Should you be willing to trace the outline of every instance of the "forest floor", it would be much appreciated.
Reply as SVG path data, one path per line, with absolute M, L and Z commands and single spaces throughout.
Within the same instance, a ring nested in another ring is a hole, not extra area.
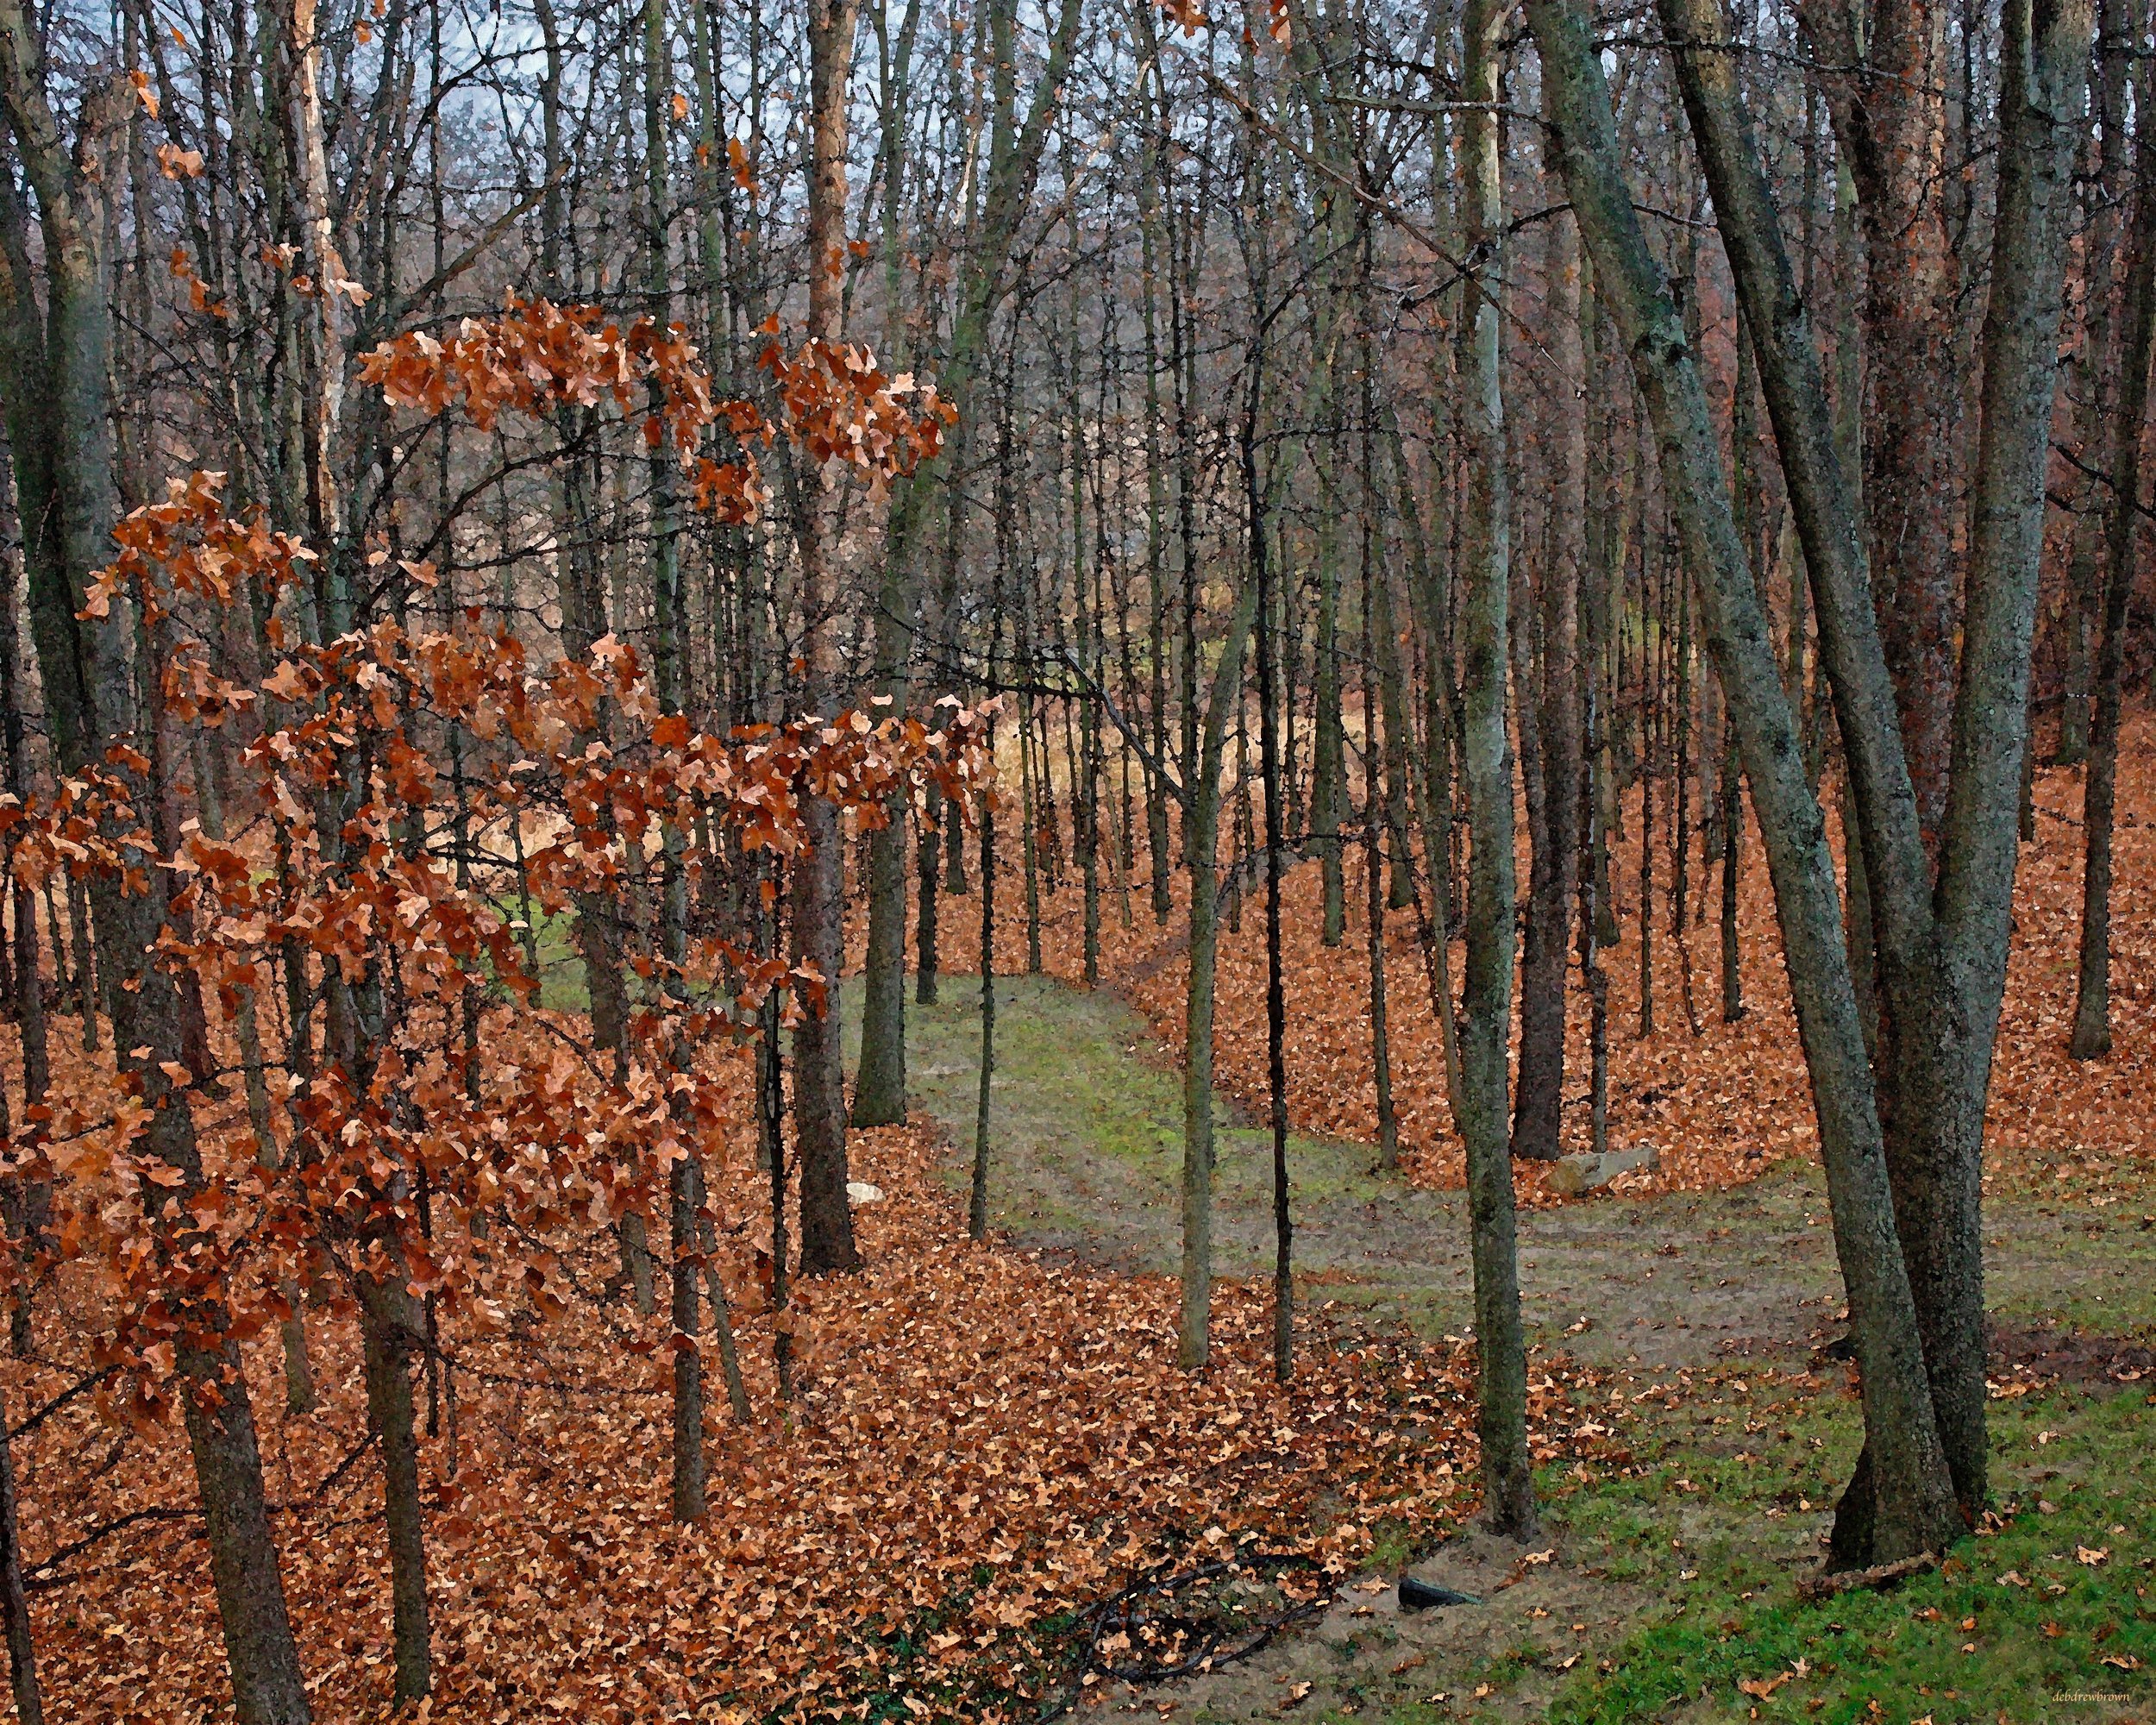
M 1701 858 L 1697 806 L 1689 810 L 1683 933 L 1676 935 L 1669 839 L 1678 825 L 1667 784 L 1657 787 L 1650 866 L 1642 871 L 1640 788 L 1626 793 L 1609 867 L 1619 940 L 1601 958 L 1609 982 L 1609 1140 L 1614 1148 L 1657 1150 L 1658 1167 L 1621 1177 L 1618 1195 L 1721 1191 L 1818 1152 L 1808 1078 L 1798 1045 L 1771 888 L 1756 827 L 1748 827 L 1739 850 L 1736 931 L 1742 1013 L 1726 1019 L 1720 994 L 1720 872 Z M 2086 1063 L 2067 1057 L 2079 939 L 2083 842 L 2079 772 L 2040 766 L 2033 782 L 2034 833 L 2022 846 L 2014 895 L 2014 932 L 1986 1125 L 1987 1181 L 2052 1184 L 2061 1196 L 2118 1202 L 2156 1173 L 2156 712 L 2137 707 L 2128 714 L 2121 749 L 2112 915 L 2111 1056 Z M 1300 1133 L 1369 1143 L 1377 1136 L 1362 854 L 1346 847 L 1343 940 L 1325 944 L 1319 868 L 1306 862 L 1282 877 L 1289 1119 Z M 1150 910 L 1144 810 L 1105 796 L 1097 973 L 1140 1010 L 1172 1057 L 1180 1060 L 1186 969 L 1185 876 L 1178 871 L 1166 920 Z M 1444 1093 L 1441 1046 L 1413 913 L 1394 909 L 1383 918 L 1388 1038 L 1402 1163 L 1415 1185 L 1458 1188 L 1464 1166 Z M 1215 1042 L 1218 1088 L 1256 1119 L 1263 1118 L 1267 1078 L 1263 885 L 1246 882 L 1239 919 L 1230 918 L 1219 938 Z M 1039 971 L 1075 983 L 1085 977 L 1082 896 L 1069 863 L 1039 894 Z M 1588 1019 L 1576 969 L 1568 983 L 1567 1136 L 1573 1148 L 1584 1138 Z M 1006 976 L 1030 968 L 1024 896 L 1017 872 L 1006 865 L 999 885 L 995 967 Z M 978 895 L 943 901 L 940 947 L 946 970 L 978 971 Z M 1524 1208 L 1560 1203 L 1539 1164 L 1520 1164 L 1514 1178 Z M 1121 869 L 1123 825 L 1131 828 L 1130 871 Z M 1641 939 L 1641 903 L 1651 906 L 1651 939 Z M 1463 950 L 1454 942 L 1451 972 L 1457 986 Z
M 1823 1351 L 1843 1333 L 1822 1186 L 1815 1167 L 1789 1160 L 1731 1191 L 1662 1193 L 1526 1210 L 1520 1220 L 1522 1293 L 1534 1343 L 1570 1353 L 1625 1413 L 1629 1467 L 1545 1466 L 1545 1534 L 1527 1551 L 1451 1526 L 1429 1547 L 1395 1542 L 1308 1628 L 1228 1668 L 1164 1684 L 1102 1686 L 1092 1709 L 1211 1722 L 1275 1716 L 1416 1724 L 1448 1718 L 2115 1721 L 2148 1718 L 2156 1652 L 2156 1500 L 2150 1407 L 2156 1356 L 2156 1182 L 2091 1206 L 2025 1182 L 1994 1193 L 1987 1215 L 1998 1515 L 1978 1544 L 1894 1593 L 1800 1601 L 1858 1434 L 1851 1371 Z M 991 1218 L 1017 1245 L 1132 1274 L 1167 1274 L 1178 1250 L 1181 1080 L 1141 1016 L 1117 996 L 1025 976 L 1000 980 Z M 1376 1170 L 1368 1145 L 1299 1137 L 1290 1147 L 1299 1295 L 1326 1314 L 1441 1334 L 1469 1322 L 1462 1198 Z M 909 1013 L 913 1093 L 951 1140 L 943 1176 L 962 1190 L 978 1095 L 978 979 L 946 977 L 940 1005 Z M 1269 1141 L 1224 1103 L 1216 1228 L 1223 1276 L 1261 1286 L 1271 1266 Z M 1392 1582 L 1402 1566 L 1488 1603 L 1404 1615 Z
M 1624 941 L 1613 950 L 1613 1138 L 1662 1151 L 1661 1169 L 1572 1202 L 1522 1170 L 1520 1244 L 1545 1538 L 1523 1552 L 1470 1533 L 1475 1449 L 1464 1219 L 1429 1001 L 1410 918 L 1386 921 L 1403 1171 L 1376 1171 L 1362 918 L 1326 949 L 1311 864 L 1286 875 L 1299 1361 L 1286 1389 L 1269 1369 L 1269 1160 L 1262 1132 L 1263 946 L 1254 901 L 1221 944 L 1219 1267 L 1211 1370 L 1176 1369 L 1181 917 L 1155 924 L 1141 880 L 1107 881 L 1100 991 L 1081 991 L 1082 915 L 1069 875 L 1042 904 L 1043 975 L 1028 977 L 1019 882 L 1003 875 L 989 1241 L 966 1239 L 962 1195 L 976 1103 L 976 977 L 949 973 L 940 1007 L 910 1010 L 914 1121 L 853 1136 L 853 1173 L 885 1193 L 857 1213 L 865 1270 L 805 1285 L 787 1323 L 800 1369 L 791 1402 L 774 1383 L 768 1181 L 753 1168 L 745 1070 L 713 1069 L 739 1126 L 714 1182 L 752 1420 L 711 1415 L 711 1515 L 683 1529 L 667 1513 L 668 1325 L 605 1293 L 614 1264 L 603 1232 L 567 1246 L 542 1303 L 444 1317 L 448 1372 L 427 1376 L 429 1540 L 438 1720 L 1033 1720 L 1058 1698 L 1183 1719 L 1815 1719 L 1852 1725 L 2156 1719 L 2156 1510 L 2149 1390 L 2156 1386 L 2156 724 L 2136 714 L 2122 766 L 2112 1058 L 2078 1065 L 2064 1057 L 2076 918 L 2078 787 L 2040 773 L 2038 837 L 2025 850 L 1986 1159 L 1997 1518 L 1943 1571 L 1883 1596 L 1798 1598 L 1858 1437 L 1848 1367 L 1832 1357 L 1840 1294 L 1764 873 L 1753 845 L 1741 878 L 1739 937 L 1749 1011 L 1730 1025 L 1714 1010 L 1712 925 L 1667 938 L 1668 881 L 1657 880 L 1652 963 L 1639 963 L 1638 844 L 1618 847 Z M 116 1426 L 78 1394 L 100 1316 L 92 1292 L 62 1281 L 40 1308 L 36 1357 L 1 1362 L 50 1717 L 201 1722 L 230 1703 L 182 1440 L 172 1426 Z M 323 1405 L 285 1414 L 272 1337 L 247 1349 L 301 1653 L 322 1722 L 387 1716 L 389 1602 L 349 1317 L 310 1316 Z M 1307 1607 L 1309 1621 L 1245 1661 L 1136 1690 L 1085 1665 L 1123 1661 L 1100 1610 L 1136 1578 L 1202 1567 L 1233 1549 L 1291 1560 L 1258 1612 Z M 1403 1565 L 1490 1603 L 1402 1616 L 1391 1586 Z M 972 894 L 943 900 L 947 970 L 977 967 Z M 582 992 L 559 925 L 546 926 L 550 1005 L 573 1015 Z M 1644 976 L 1658 1015 L 1639 1035 Z

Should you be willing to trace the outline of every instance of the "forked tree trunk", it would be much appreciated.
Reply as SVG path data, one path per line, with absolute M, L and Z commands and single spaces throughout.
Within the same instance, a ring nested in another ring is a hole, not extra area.
M 1017 105 L 1016 6 L 1009 0 L 992 0 L 987 20 L 992 69 L 987 172 L 977 223 L 969 232 L 950 346 L 937 367 L 938 388 L 960 417 L 943 453 L 906 480 L 891 514 L 874 648 L 877 691 L 899 701 L 906 693 L 919 618 L 931 505 L 939 491 L 947 512 L 954 511 L 991 324 L 1060 96 L 1081 16 L 1078 0 L 1062 0 L 1044 70 L 1023 115 Z M 902 1122 L 906 1113 L 904 964 L 906 912 L 904 823 L 896 821 L 870 836 L 867 869 L 869 903 L 860 1062 L 853 1107 L 853 1124 L 865 1126 Z M 933 954 L 937 888 L 933 826 L 924 825 L 918 949 L 923 959 L 918 999 L 925 1005 L 935 1000 Z M 894 189 L 903 159 L 903 146 L 895 142 L 882 169 Z M 909 9 L 901 37 L 913 30 L 917 15 Z
M 1892 1213 L 1910 1283 L 1935 1424 L 1963 1518 L 1973 1521 L 1987 1496 L 1981 1198 L 1983 1114 L 2003 989 L 2028 721 L 2028 683 L 2071 187 L 2093 22 L 2089 0 L 2014 0 L 2003 16 L 1998 193 L 1982 352 L 1981 432 L 1973 477 L 1959 685 L 1952 709 L 1952 769 L 1935 831 L 1927 828 L 1934 715 L 1910 713 L 1927 677 L 1881 640 L 1851 480 L 1839 461 L 1816 354 L 1728 55 L 1679 47 L 1674 62 L 1754 348 L 1806 557 L 1858 814 L 1879 968 L 1877 1106 L 1891 1172 Z M 1834 1547 L 1839 1561 L 1866 1562 L 1902 1536 L 1907 1493 L 1880 1466 L 1878 1427 L 1867 1426 L 1872 1447 L 1843 1507 Z M 1838 108 L 1860 185 L 1891 200 L 1907 162 L 1868 154 L 1883 143 Z M 1716 42 L 1727 27 L 1715 0 L 1660 0 L 1665 29 L 1674 42 Z M 1807 14 L 1811 33 L 1832 52 L 1853 53 L 1858 37 L 1846 11 L 1827 4 Z M 1923 510 L 1904 492 L 1881 501 L 1869 480 L 1875 536 L 1882 519 L 1915 519 Z M 1907 628 L 1932 602 L 1897 592 L 1896 627 Z M 1766 825 L 1763 773 L 1746 753 L 1755 807 Z M 1874 361 L 1897 365 L 1909 357 L 1890 348 Z
M 1763 604 L 1731 511 L 1720 455 L 1698 367 L 1624 179 L 1610 97 L 1588 16 L 1577 0 L 1530 0 L 1528 19 L 1542 58 L 1545 107 L 1558 164 L 1651 418 L 1682 549 L 1700 596 L 1707 637 L 1728 704 L 1766 841 L 1800 1032 L 1813 1082 L 1834 1227 L 1862 1374 L 1865 1423 L 1881 1489 L 1876 1547 L 1880 1556 L 1909 1556 L 1952 1539 L 1961 1527 L 1927 1384 L 1908 1273 L 1895 1227 L 1884 1145 L 1842 940 L 1839 895 L 1821 814 L 1807 781 L 1797 725 L 1783 689 Z M 1716 209 L 1727 220 L 1731 204 L 1716 187 Z

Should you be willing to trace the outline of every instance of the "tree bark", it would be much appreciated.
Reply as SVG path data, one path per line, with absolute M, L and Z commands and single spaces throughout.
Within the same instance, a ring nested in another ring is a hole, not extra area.
M 4 1404 L 0 1404 L 0 1629 L 3 1629 L 9 1652 L 12 1693 L 20 1725 L 43 1725 L 41 1694 L 36 1672 L 32 1625 L 21 1564 L 16 1485 Z
M 2121 205 L 2125 203 L 2127 71 L 2140 41 L 2127 0 L 2099 0 L 2100 23 L 2092 99 L 2095 141 L 2084 191 L 2084 221 L 2081 270 L 2086 314 L 2077 365 L 2080 389 L 2074 416 L 2074 444 L 2084 461 L 2096 462 L 2119 402 L 2121 337 L 2117 284 Z M 2094 621 L 2101 649 L 2103 601 L 2096 577 L 2107 561 L 2110 509 L 2100 480 L 2084 473 L 2073 487 L 2077 502 L 2059 624 L 2065 635 L 2056 762 L 2078 766 L 2086 760 L 2094 688 L 2089 635 Z
M 1205 710 L 1196 768 L 1184 786 L 1185 856 L 1191 875 L 1184 1087 L 1184 1147 L 1181 1181 L 1182 1244 L 1178 1358 L 1184 1370 L 1202 1370 L 1209 1358 L 1209 1316 L 1212 1279 L 1213 1083 L 1219 877 L 1217 858 L 1219 808 L 1219 775 L 1230 711 L 1241 706 L 1241 661 L 1258 600 L 1255 585 L 1245 583 L 1224 642 Z
M 1985 1501 L 1984 1355 L 1980 1225 L 1982 1119 L 2004 978 L 2028 715 L 2028 681 L 2072 158 L 2083 101 L 2092 20 L 2087 0 L 2009 7 L 2003 41 L 1999 190 L 1983 344 L 1982 424 L 1973 486 L 1959 687 L 1952 706 L 1951 780 L 1936 831 L 1927 828 L 1923 725 L 1910 733 L 1909 678 L 1891 673 L 1892 647 L 1877 634 L 1852 486 L 1838 455 L 1806 318 L 1727 54 L 1679 46 L 1677 70 L 1755 348 L 1802 543 L 1858 817 L 1878 965 L 1877 1100 L 1893 1179 L 1894 1215 L 1915 1296 L 1938 1427 L 1964 1516 L 1973 1519 Z M 1677 43 L 1716 41 L 1727 27 L 1714 0 L 1662 0 L 1666 30 Z M 1854 1505 L 1839 1556 L 1860 1556 L 1873 1523 L 1865 1508 Z M 1880 1516 L 1890 1509 L 1873 1456 Z M 1814 35 L 1846 25 L 1813 20 Z
M 398 1703 L 417 1700 L 431 1689 L 430 1634 L 414 1402 L 410 1369 L 410 1351 L 422 1332 L 418 1313 L 398 1265 L 385 1281 L 363 1270 L 359 1277 L 368 1423 L 380 1448 L 384 1477 L 385 1516 L 392 1596 L 393 1692 Z
M 1541 598 L 1544 659 L 1537 725 L 1543 812 L 1531 861 L 1530 888 L 1521 958 L 1519 1067 L 1510 1150 L 1514 1157 L 1549 1160 L 1562 1153 L 1562 1095 L 1564 1076 L 1567 961 L 1581 830 L 1578 802 L 1583 760 L 1578 668 L 1578 598 L 1583 579 L 1586 426 L 1584 404 L 1568 386 L 1583 367 L 1579 330 L 1580 272 L 1577 225 L 1561 215 L 1551 225 L 1547 287 L 1550 355 L 1564 386 L 1549 481 L 1553 556 L 1542 573 Z
M 1079 0 L 1062 0 L 1045 66 L 1025 113 L 1018 112 L 1013 42 L 1017 9 L 1006 0 L 989 6 L 992 110 L 987 183 L 977 226 L 969 234 L 950 342 L 939 371 L 938 388 L 960 417 L 943 452 L 907 480 L 893 510 L 875 634 L 875 678 L 878 690 L 896 701 L 905 697 L 916 646 L 930 499 L 942 488 L 957 533 L 956 489 L 964 471 L 978 378 L 996 307 L 1006 288 L 1011 255 L 1059 100 L 1080 18 Z M 906 1111 L 904 963 L 906 910 L 903 823 L 894 821 L 869 837 L 869 932 L 865 963 L 862 1049 L 853 1107 L 853 1124 L 863 1126 L 902 1122 Z M 936 882 L 932 845 L 922 872 L 923 925 L 932 930 Z M 934 996 L 927 969 L 923 970 L 924 1004 Z
M 824 981 L 821 1007 L 805 1014 L 794 1032 L 794 1095 L 799 1171 L 800 1271 L 810 1276 L 859 1268 L 848 1188 L 839 982 L 843 970 L 843 849 L 836 808 L 823 798 L 810 797 L 805 805 L 805 847 L 792 872 L 796 963 L 813 969 Z M 842 339 L 848 96 L 859 0 L 809 0 L 811 85 L 807 233 L 810 277 L 807 334 L 834 344 Z M 804 473 L 797 507 L 805 708 L 820 715 L 837 699 L 836 652 L 830 637 L 836 599 L 837 521 L 812 468 Z
M 37 32 L 18 0 L 0 0 L 0 99 L 39 202 L 47 279 L 42 386 L 52 413 L 56 555 L 46 569 L 50 586 L 33 594 L 34 624 L 60 771 L 76 772 L 107 743 L 135 736 L 138 718 L 130 605 L 116 601 L 110 617 L 81 629 L 73 617 L 90 578 L 106 559 L 118 508 L 114 463 L 109 307 L 100 254 L 103 135 L 124 99 L 118 84 L 92 86 L 72 159 L 47 97 Z M 188 1332 L 176 1352 L 184 1411 L 203 1507 L 237 1713 L 243 1725 L 291 1725 L 310 1716 L 267 1513 L 252 1408 L 238 1351 L 215 1296 L 193 1301 L 181 1316 Z M 164 920 L 169 881 L 152 869 L 147 891 L 122 894 L 113 881 L 91 885 L 118 1063 L 150 1113 L 145 1147 L 181 1176 L 180 1199 L 201 1185 L 202 1172 L 189 1096 L 166 1076 L 182 1058 L 179 989 L 147 953 Z M 81 693 L 72 725 L 63 693 L 72 684 Z M 138 794 L 157 795 L 162 787 L 135 786 Z M 86 1023 L 97 1002 L 84 1001 Z
M 1509 1038 L 1515 938 L 1514 791 L 1507 727 L 1510 528 L 1501 334 L 1505 225 L 1498 128 L 1491 107 L 1503 101 L 1499 41 L 1507 8 L 1497 0 L 1469 0 L 1463 24 L 1463 120 L 1464 240 L 1477 267 L 1464 283 L 1462 416 L 1469 474 L 1463 537 L 1463 595 L 1458 616 L 1465 714 L 1461 742 L 1471 822 L 1459 1118 L 1466 1146 L 1478 1370 L 1478 1419 L 1484 1519 L 1494 1532 L 1525 1539 L 1538 1525 L 1526 1426 L 1526 1346 L 1520 1303 L 1514 1193 L 1507 1133 Z

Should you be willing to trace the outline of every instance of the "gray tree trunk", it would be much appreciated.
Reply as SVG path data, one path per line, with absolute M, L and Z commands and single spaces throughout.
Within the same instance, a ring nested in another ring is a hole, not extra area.
M 1255 584 L 1244 585 L 1214 672 L 1203 721 L 1195 773 L 1188 777 L 1183 790 L 1187 865 L 1191 874 L 1184 1088 L 1184 1145 L 1181 1178 L 1182 1250 L 1178 1362 L 1185 1370 L 1202 1370 L 1209 1358 L 1209 1317 L 1212 1280 L 1212 1187 L 1214 1157 L 1213 1106 L 1213 1033 L 1218 929 L 1219 777 L 1229 713 L 1241 704 L 1241 661 L 1257 604 Z
M 1524 1539 L 1538 1524 L 1526 1427 L 1526 1346 L 1520 1304 L 1514 1191 L 1507 1138 L 1509 1044 L 1515 938 L 1514 788 L 1507 730 L 1510 522 L 1501 363 L 1505 216 L 1495 104 L 1502 101 L 1499 41 L 1507 9 L 1496 0 L 1468 0 L 1461 94 L 1470 105 L 1461 123 L 1465 243 L 1478 268 L 1468 278 L 1462 320 L 1462 422 L 1469 478 L 1463 532 L 1463 597 L 1457 617 L 1465 707 L 1461 743 L 1471 825 L 1458 1120 L 1465 1140 L 1479 1377 L 1478 1414 L 1484 1519 L 1496 1533 Z
M 1562 1096 L 1565 1063 L 1566 972 L 1581 833 L 1582 716 L 1578 669 L 1578 602 L 1584 571 L 1586 404 L 1565 391 L 1552 448 L 1549 509 L 1556 554 L 1541 574 L 1541 601 L 1544 659 L 1537 719 L 1542 812 L 1531 861 L 1530 890 L 1521 958 L 1519 1065 L 1510 1151 L 1514 1157 L 1550 1160 L 1562 1152 Z M 1551 358 L 1564 379 L 1581 375 L 1583 367 L 1579 323 L 1580 265 L 1577 227 L 1562 216 L 1551 224 L 1547 290 Z
M 2005 15 L 1999 186 L 1990 298 L 1984 329 L 1981 430 L 1974 480 L 1959 677 L 1952 714 L 1952 765 L 1935 837 L 1925 829 L 1927 719 L 1910 740 L 1911 681 L 1877 627 L 1853 487 L 1839 457 L 1815 350 L 1727 55 L 1679 48 L 1677 75 L 1732 264 L 1802 542 L 1858 814 L 1877 965 L 1877 1098 L 1891 1173 L 1895 1220 L 1910 1280 L 1938 1427 L 1964 1517 L 1974 1519 L 1986 1498 L 1981 1208 L 1982 1118 L 2004 979 L 2028 716 L 2028 680 L 2072 164 L 2093 20 L 2086 0 L 2034 11 L 2017 3 Z M 1871 1455 L 1846 1505 L 1837 1556 L 1867 1562 L 1890 1492 Z M 1665 29 L 1676 43 L 1713 41 L 1728 27 L 1715 0 L 1661 0 Z M 1814 34 L 1840 27 L 1822 12 Z
M 2134 211 L 2128 251 L 2125 330 L 2110 462 L 2110 489 L 2105 513 L 2105 569 L 2084 796 L 2084 871 L 2076 1008 L 2069 1053 L 2079 1061 L 2109 1053 L 2109 916 L 2116 777 L 2128 600 L 2136 578 L 2140 452 L 2147 412 L 2152 348 L 2156 346 L 2156 122 L 2146 104 L 2156 94 L 2148 60 L 2143 60 L 2136 91 L 2137 129 Z

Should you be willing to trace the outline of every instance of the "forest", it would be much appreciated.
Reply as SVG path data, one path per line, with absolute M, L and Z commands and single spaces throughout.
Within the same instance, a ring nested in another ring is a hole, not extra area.
M 17 1720 L 147 1722 L 1357 1720 L 2115 1725 L 2156 1707 L 2156 624 L 2145 454 L 2156 321 L 2156 16 L 2142 0 L 0 0 L 0 1615 Z

